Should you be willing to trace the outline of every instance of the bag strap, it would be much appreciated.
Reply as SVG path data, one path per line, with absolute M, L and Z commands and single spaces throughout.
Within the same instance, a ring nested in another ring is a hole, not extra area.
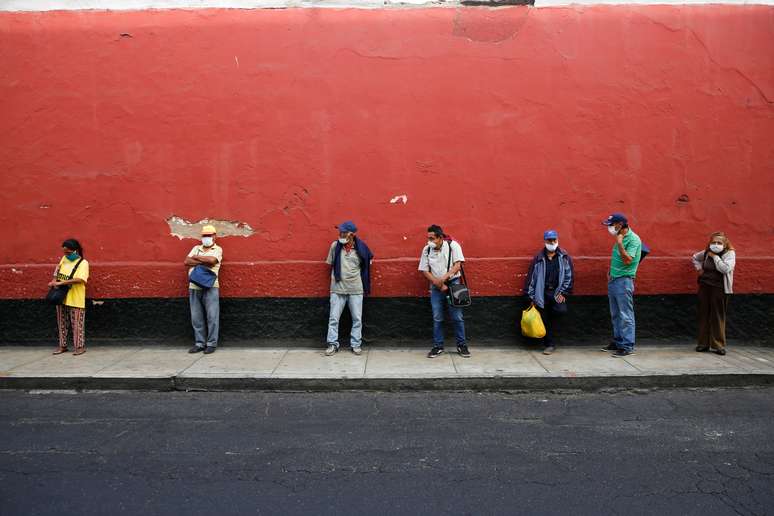
M 68 278 L 68 280 L 72 280 L 76 271 L 77 271 L 78 267 L 83 260 L 81 257 L 74 267 L 70 274 Z
M 451 243 L 454 241 L 448 241 L 449 250 L 449 254 L 447 264 L 447 273 L 448 273 L 451 267 L 452 252 Z M 462 262 L 460 262 L 460 268 L 462 279 L 462 283 L 466 285 L 467 286 L 468 285 L 465 274 L 464 270 L 464 266 Z

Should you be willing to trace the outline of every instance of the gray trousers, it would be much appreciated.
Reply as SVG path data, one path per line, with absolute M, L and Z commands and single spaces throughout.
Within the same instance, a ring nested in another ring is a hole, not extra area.
M 189 289 L 189 297 L 191 316 L 191 320 L 194 332 L 195 345 L 200 348 L 217 346 L 219 327 L 219 287 L 199 290 Z

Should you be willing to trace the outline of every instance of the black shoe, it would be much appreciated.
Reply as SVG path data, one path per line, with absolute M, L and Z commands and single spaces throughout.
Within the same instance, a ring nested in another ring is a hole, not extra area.
M 459 355 L 465 358 L 470 358 L 471 355 L 466 345 L 458 345 L 457 347 L 457 351 Z
M 215 352 L 216 351 L 216 347 L 214 346 L 207 346 L 204 351 L 204 354 L 211 354 Z
M 190 354 L 201 352 L 205 350 L 205 348 L 197 346 L 193 346 L 193 347 L 189 349 L 188 353 L 192 353 Z
M 705 352 L 709 350 L 709 348 L 705 347 L 698 346 L 695 348 L 696 352 Z
M 607 347 L 603 348 L 601 348 L 601 351 L 608 352 L 613 352 L 618 350 L 618 346 L 613 342 L 614 343 L 610 343 Z
M 621 358 L 622 357 L 632 356 L 635 355 L 634 351 L 620 350 L 619 350 L 612 354 L 613 357 Z
M 719 355 L 724 356 L 726 355 L 726 353 L 725 349 L 716 349 L 718 350 L 713 350 L 713 352 Z
M 433 347 L 430 351 L 427 356 L 429 358 L 435 358 L 441 355 L 444 351 L 444 349 L 439 347 Z

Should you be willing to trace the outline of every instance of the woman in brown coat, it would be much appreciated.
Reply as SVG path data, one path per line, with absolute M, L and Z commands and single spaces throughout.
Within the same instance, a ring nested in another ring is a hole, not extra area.
M 733 273 L 735 266 L 735 253 L 734 248 L 726 235 L 721 232 L 715 232 L 710 237 L 706 249 L 697 253 L 692 256 L 693 265 L 699 273 L 698 280 L 698 339 L 696 351 L 700 352 L 710 350 L 720 355 L 726 355 L 726 339 L 725 332 L 727 308 L 733 285 Z

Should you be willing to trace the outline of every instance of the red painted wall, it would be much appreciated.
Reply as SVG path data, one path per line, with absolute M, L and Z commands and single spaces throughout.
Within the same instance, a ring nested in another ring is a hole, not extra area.
M 624 211 L 653 252 L 641 269 L 639 293 L 693 292 L 696 283 L 688 258 L 716 229 L 728 231 L 740 255 L 735 287 L 740 292 L 774 292 L 772 193 L 774 189 L 774 9 L 765 6 L 609 7 L 540 9 L 238 10 L 0 13 L 0 224 L 7 240 L 0 253 L 1 298 L 40 297 L 63 238 L 80 237 L 92 264 L 91 297 L 185 295 L 183 257 L 194 242 L 173 237 L 165 220 L 173 214 L 195 222 L 206 217 L 246 222 L 257 230 L 254 236 L 224 238 L 223 293 L 228 296 L 324 296 L 328 286 L 324 257 L 338 221 L 353 218 L 376 254 L 374 295 L 423 295 L 427 286 L 415 271 L 427 224 L 440 223 L 463 244 L 476 294 L 512 295 L 521 284 L 528 257 L 540 248 L 543 229 L 558 228 L 561 244 L 577 257 L 577 293 L 603 293 L 611 239 L 599 222 L 611 211 Z M 406 205 L 388 201 L 401 193 L 409 197 Z

